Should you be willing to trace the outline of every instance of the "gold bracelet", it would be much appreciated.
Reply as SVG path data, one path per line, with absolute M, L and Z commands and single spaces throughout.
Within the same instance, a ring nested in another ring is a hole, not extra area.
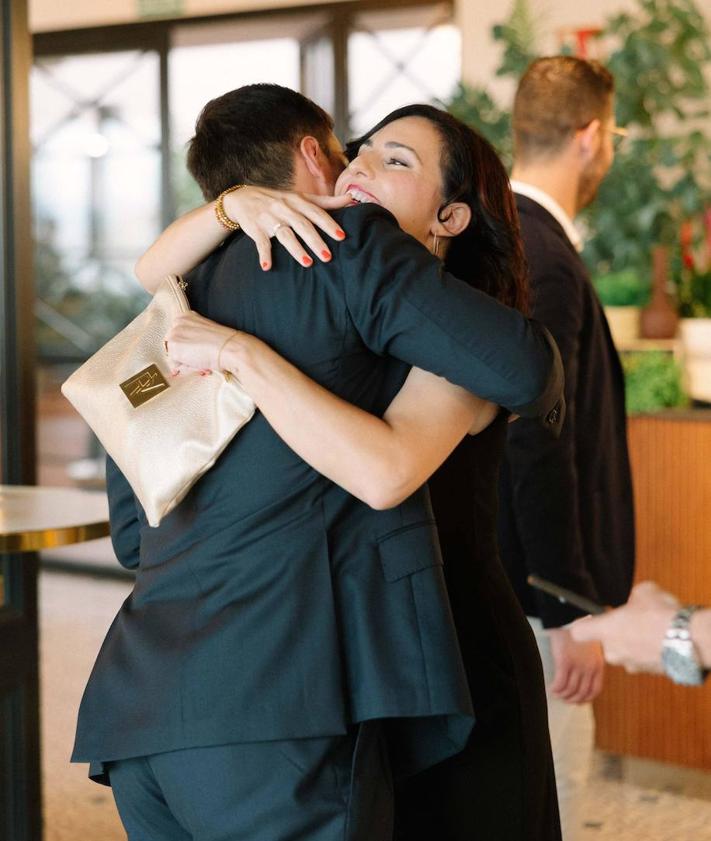
M 247 185 L 239 184 L 231 187 L 223 191 L 218 197 L 215 202 L 215 213 L 217 220 L 223 227 L 232 232 L 238 231 L 242 228 L 238 223 L 231 219 L 224 210 L 224 198 L 230 193 L 240 189 Z
M 218 350 L 216 366 L 216 370 L 221 370 L 226 376 L 229 380 L 229 371 L 226 371 L 221 368 L 220 359 L 222 353 L 228 342 L 238 334 L 237 330 L 233 329 L 230 333 L 225 339 Z

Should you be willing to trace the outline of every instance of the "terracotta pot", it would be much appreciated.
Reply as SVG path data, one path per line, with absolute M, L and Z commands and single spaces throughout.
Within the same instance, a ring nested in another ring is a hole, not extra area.
M 679 319 L 677 311 L 670 294 L 670 281 L 668 265 L 668 249 L 663 246 L 658 246 L 653 249 L 653 267 L 652 296 L 649 305 L 642 309 L 640 316 L 640 332 L 642 337 L 652 339 L 664 339 L 673 338 L 677 333 Z
M 685 388 L 689 395 L 694 399 L 711 403 L 711 318 L 681 319 L 680 328 L 684 357 Z

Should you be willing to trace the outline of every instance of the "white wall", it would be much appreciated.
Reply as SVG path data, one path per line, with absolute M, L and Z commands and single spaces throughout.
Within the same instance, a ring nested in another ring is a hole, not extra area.
M 134 22 L 144 19 L 139 16 L 140 0 L 29 0 L 29 11 L 30 27 L 32 31 L 45 31 Z M 307 4 L 302 0 L 152 0 L 154 9 L 163 6 L 166 10 L 177 7 L 181 9 L 181 16 L 192 17 L 243 11 L 250 11 L 294 7 Z M 150 0 L 143 0 L 144 5 L 152 2 Z M 331 3 L 344 0 L 326 0 Z

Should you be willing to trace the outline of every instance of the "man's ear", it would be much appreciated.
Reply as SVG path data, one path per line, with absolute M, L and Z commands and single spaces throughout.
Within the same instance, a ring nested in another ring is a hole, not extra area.
M 312 136 L 304 136 L 300 142 L 298 149 L 299 154 L 310 175 L 317 179 L 327 177 L 327 172 L 328 160 L 318 140 Z
M 440 237 L 454 237 L 460 234 L 470 225 L 472 218 L 472 212 L 470 207 L 466 203 L 460 202 L 453 202 L 445 207 L 439 214 L 439 218 L 432 227 L 431 233 Z
M 575 137 L 580 151 L 585 160 L 593 158 L 599 147 L 601 140 L 602 123 L 600 119 L 595 118 L 588 125 L 577 131 Z

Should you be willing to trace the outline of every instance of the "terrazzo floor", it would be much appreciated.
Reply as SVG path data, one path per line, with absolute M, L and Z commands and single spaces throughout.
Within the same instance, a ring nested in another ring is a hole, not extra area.
M 45 841 L 125 841 L 109 790 L 87 781 L 86 766 L 69 765 L 76 713 L 83 686 L 108 625 L 131 587 L 129 583 L 45 571 L 40 577 L 42 709 Z M 711 774 L 644 761 L 597 754 L 590 770 L 587 805 L 583 824 L 564 841 L 711 841 Z M 493 838 L 472 841 L 498 841 Z

